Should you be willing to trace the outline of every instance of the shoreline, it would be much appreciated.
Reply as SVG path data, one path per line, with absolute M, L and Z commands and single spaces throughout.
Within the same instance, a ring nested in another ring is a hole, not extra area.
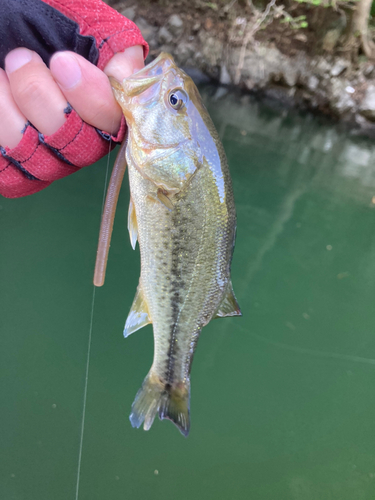
M 193 6 L 177 9 L 180 13 L 171 13 L 170 7 L 142 1 L 136 4 L 125 2 L 111 5 L 137 24 L 150 47 L 148 62 L 162 51 L 169 52 L 174 58 L 177 64 L 184 69 L 199 83 L 210 80 L 225 86 L 233 86 L 250 93 L 262 95 L 277 101 L 283 105 L 330 116 L 339 122 L 346 124 L 354 134 L 365 135 L 375 138 L 375 66 L 366 60 L 355 64 L 336 53 L 315 54 L 303 49 L 308 37 L 303 30 L 291 31 L 282 26 L 281 33 L 278 39 L 280 47 L 292 47 L 288 50 L 280 50 L 266 30 L 245 46 L 241 41 L 233 35 L 233 26 L 240 26 L 246 22 L 244 17 L 233 17 L 230 23 L 211 19 L 210 12 L 202 13 Z M 277 31 L 280 23 L 267 29 Z

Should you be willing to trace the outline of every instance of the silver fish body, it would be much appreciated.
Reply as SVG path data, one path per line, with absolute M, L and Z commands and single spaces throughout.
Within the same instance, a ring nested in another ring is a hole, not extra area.
M 125 337 L 151 321 L 153 325 L 155 349 L 152 367 L 134 401 L 130 418 L 132 425 L 138 427 L 144 422 L 144 429 L 149 429 L 157 413 L 161 419 L 167 418 L 173 421 L 185 436 L 189 431 L 190 370 L 194 353 L 201 330 L 213 317 L 232 316 L 241 314 L 232 289 L 230 269 L 236 230 L 236 216 L 230 175 L 222 144 L 192 80 L 175 65 L 171 56 L 162 53 L 158 59 L 114 89 L 115 95 L 122 106 L 129 126 L 126 153 L 130 184 L 131 200 L 129 210 L 128 225 L 133 248 L 138 239 L 141 255 L 141 274 L 137 293 L 125 327 Z

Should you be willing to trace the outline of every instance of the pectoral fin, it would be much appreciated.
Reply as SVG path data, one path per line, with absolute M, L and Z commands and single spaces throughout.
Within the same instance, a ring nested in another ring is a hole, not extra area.
M 138 236 L 138 227 L 134 205 L 134 204 L 131 197 L 130 199 L 128 215 L 128 228 L 129 232 L 130 240 L 133 250 L 135 249 L 136 244 Z
M 157 197 L 160 202 L 167 208 L 170 210 L 173 210 L 174 206 L 170 198 L 160 189 L 158 189 L 157 193 Z
M 181 143 L 164 148 L 154 149 L 150 148 L 136 167 L 138 171 L 144 178 L 149 180 L 169 197 L 169 194 L 173 195 L 187 188 L 198 170 L 204 165 L 204 161 L 201 157 L 199 146 L 191 139 L 187 139 Z
M 220 305 L 216 314 L 213 318 L 223 317 L 238 316 L 242 316 L 242 314 L 233 291 L 232 283 L 229 282 L 226 295 Z
M 149 315 L 147 303 L 144 297 L 143 292 L 141 285 L 138 285 L 137 291 L 132 306 L 125 324 L 124 333 L 125 338 L 129 336 L 132 333 L 152 322 Z

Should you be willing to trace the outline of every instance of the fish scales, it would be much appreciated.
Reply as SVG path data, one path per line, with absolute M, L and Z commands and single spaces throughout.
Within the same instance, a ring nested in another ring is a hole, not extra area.
M 226 261 L 227 238 L 222 236 L 229 232 L 226 228 L 228 219 L 225 208 L 207 201 L 215 194 L 212 176 L 203 171 L 196 175 L 189 188 L 181 197 L 172 211 L 168 211 L 157 200 L 152 210 L 143 210 L 144 201 L 154 186 L 140 175 L 128 159 L 130 185 L 138 223 L 138 238 L 141 254 L 142 266 L 140 282 L 148 305 L 153 324 L 155 339 L 154 368 L 160 376 L 164 376 L 170 381 L 172 364 L 175 378 L 182 380 L 186 377 L 186 367 L 190 361 L 190 353 L 191 334 L 198 331 L 209 321 L 220 298 L 221 290 L 216 286 L 217 270 L 222 274 Z M 208 224 L 208 220 L 217 220 L 219 225 Z
M 231 182 L 226 157 L 217 133 L 200 99 L 199 93 L 190 78 L 177 68 L 169 55 L 162 54 L 157 60 L 133 77 L 127 87 L 127 79 L 115 89 L 115 95 L 122 106 L 129 126 L 126 154 L 130 184 L 131 200 L 129 211 L 129 228 L 131 236 L 136 234 L 141 254 L 141 272 L 137 294 L 125 328 L 125 336 L 152 321 L 155 347 L 152 367 L 134 401 L 130 418 L 133 425 L 138 427 L 143 423 L 146 430 L 152 425 L 155 415 L 172 420 L 185 436 L 189 431 L 190 371 L 195 348 L 202 328 L 215 316 L 232 316 L 241 314 L 233 293 L 230 277 L 230 268 L 236 229 L 236 216 Z M 177 112 L 172 108 L 172 119 L 168 119 L 168 98 L 172 105 L 175 101 L 172 94 L 183 101 Z M 153 115 L 149 120 L 144 119 L 144 109 Z M 155 112 L 158 105 L 162 107 L 162 112 Z

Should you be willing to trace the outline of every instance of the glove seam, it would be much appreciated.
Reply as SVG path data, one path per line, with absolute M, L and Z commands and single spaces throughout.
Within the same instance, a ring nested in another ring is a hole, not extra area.
M 12 166 L 12 162 L 8 161 L 10 162 L 1 170 L 0 169 L 0 173 L 4 172 L 11 164 Z
M 72 139 L 60 149 L 58 149 L 59 152 L 62 151 L 72 143 L 78 136 L 81 132 L 82 132 L 83 128 L 85 122 L 81 119 L 81 125 L 80 129 Z
M 39 133 L 39 141 L 43 144 L 49 149 L 61 160 L 67 163 L 68 165 L 73 166 L 79 168 L 73 163 L 66 159 L 62 153 L 62 151 L 66 148 L 77 139 L 77 138 L 81 133 L 83 129 L 85 122 L 79 117 L 81 121 L 80 128 L 71 140 L 67 143 L 61 148 L 56 148 L 52 146 L 46 142 L 43 134 Z M 65 114 L 71 114 L 69 113 L 74 112 L 79 116 L 74 110 L 68 102 L 68 106 L 70 107 L 70 111 Z
M 22 164 L 7 154 L 5 149 L 4 148 L 0 146 L 0 151 L 3 157 L 9 161 L 17 168 L 22 172 L 24 173 L 26 177 L 30 180 L 35 180 L 40 181 L 42 180 L 38 178 L 31 174 L 26 168 L 22 166 Z
M 98 47 L 99 50 L 103 47 L 104 43 L 108 43 L 109 40 L 113 37 L 119 34 L 126 32 L 136 32 L 138 31 L 133 28 L 129 28 L 131 29 L 123 29 L 114 33 L 110 35 L 105 38 L 103 38 Z
M 40 145 L 40 143 L 38 143 L 35 148 L 34 150 L 29 157 L 19 162 L 17 162 L 21 165 L 26 162 L 30 160 L 34 155 L 38 149 Z

